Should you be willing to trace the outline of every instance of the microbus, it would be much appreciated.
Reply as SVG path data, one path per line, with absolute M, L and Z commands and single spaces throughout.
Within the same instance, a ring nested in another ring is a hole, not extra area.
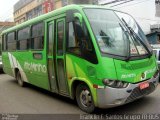
M 129 14 L 101 6 L 85 5 L 69 5 L 46 14 L 27 21 L 21 24 L 4 31 L 2 34 L 2 59 L 4 72 L 11 76 L 15 77 L 19 85 L 23 86 L 28 83 L 60 95 L 68 97 L 76 100 L 79 108 L 88 113 L 94 112 L 96 108 L 109 108 L 119 106 L 128 103 L 152 93 L 157 88 L 159 75 L 158 68 L 155 57 L 149 44 L 142 30 L 135 20 Z

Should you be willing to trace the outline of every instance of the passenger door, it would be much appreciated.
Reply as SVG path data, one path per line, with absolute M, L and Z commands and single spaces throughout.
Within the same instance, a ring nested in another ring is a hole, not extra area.
M 48 24 L 48 46 L 47 44 L 48 50 L 48 73 L 51 89 L 52 92 L 55 92 L 66 96 L 67 95 L 69 94 L 68 85 L 66 76 L 65 53 L 65 43 L 66 39 L 65 26 L 66 28 L 65 22 L 65 18 L 62 18 L 58 19 L 54 19 L 50 22 L 46 23 Z
M 56 46 L 57 44 L 56 49 L 57 47 L 56 52 L 56 61 L 57 77 L 58 83 L 59 93 L 62 94 L 68 95 L 68 84 L 66 74 L 65 56 L 66 36 L 66 31 L 65 33 L 66 25 L 65 18 L 60 18 L 62 19 L 57 19 L 56 22 L 56 44 L 57 42 Z
M 47 23 L 47 27 L 48 25 L 47 29 L 49 30 L 47 30 L 48 36 L 47 34 L 48 38 L 47 36 L 48 42 L 47 41 L 48 46 L 47 44 L 48 52 L 48 75 L 50 83 L 51 91 L 54 92 L 58 93 L 57 79 L 56 74 L 56 69 L 55 62 L 56 56 L 55 58 L 55 54 L 54 50 L 55 52 L 55 46 L 54 48 L 55 44 L 55 39 L 54 35 L 55 37 L 55 33 L 54 30 L 55 32 L 55 27 L 54 23 L 55 23 L 53 19 L 52 21 Z

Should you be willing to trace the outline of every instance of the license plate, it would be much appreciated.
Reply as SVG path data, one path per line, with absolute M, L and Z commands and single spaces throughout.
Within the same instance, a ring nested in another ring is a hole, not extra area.
M 141 83 L 139 86 L 141 90 L 145 89 L 149 87 L 149 83 L 147 82 L 143 82 L 145 83 Z

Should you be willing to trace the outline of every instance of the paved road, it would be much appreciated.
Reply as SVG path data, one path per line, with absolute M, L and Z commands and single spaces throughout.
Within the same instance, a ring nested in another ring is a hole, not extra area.
M 74 101 L 64 97 L 59 96 L 33 86 L 29 85 L 27 87 L 23 88 L 19 87 L 16 82 L 13 78 L 5 74 L 0 74 L 0 113 L 7 113 L 18 114 L 16 113 L 24 114 L 22 113 L 29 114 L 83 114 L 83 112 L 79 109 Z M 116 114 L 118 113 L 123 114 L 130 113 L 134 114 L 139 113 L 160 113 L 160 85 L 159 85 L 157 90 L 153 93 L 141 99 L 134 102 L 130 103 L 129 104 L 114 108 L 105 110 L 98 110 L 97 113 L 100 114 Z

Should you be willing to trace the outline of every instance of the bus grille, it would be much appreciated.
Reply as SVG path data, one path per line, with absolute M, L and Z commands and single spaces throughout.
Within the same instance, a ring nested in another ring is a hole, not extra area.
M 133 90 L 131 94 L 127 99 L 125 102 L 126 103 L 132 102 L 133 101 L 145 95 L 147 95 L 151 93 L 155 90 L 155 85 L 152 83 L 150 83 L 149 87 L 143 90 L 139 90 L 141 89 L 138 87 Z

